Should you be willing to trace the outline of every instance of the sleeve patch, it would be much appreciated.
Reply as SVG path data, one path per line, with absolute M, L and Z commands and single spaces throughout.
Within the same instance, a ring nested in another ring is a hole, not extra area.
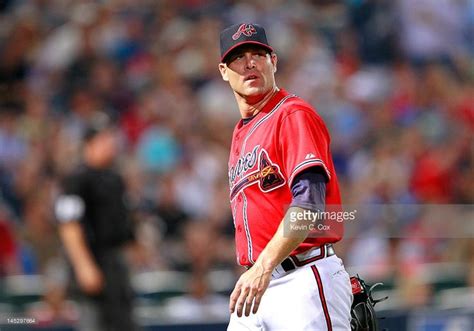
M 85 209 L 85 205 L 83 200 L 80 196 L 76 195 L 62 195 L 57 199 L 55 206 L 55 212 L 57 220 L 62 223 L 66 223 L 72 221 L 78 221 L 83 217 Z

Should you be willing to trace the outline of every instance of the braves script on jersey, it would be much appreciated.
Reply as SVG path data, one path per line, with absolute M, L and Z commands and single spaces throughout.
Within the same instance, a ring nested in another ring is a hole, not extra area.
M 242 265 L 250 265 L 254 263 L 263 249 L 274 235 L 292 200 L 291 185 L 296 175 L 307 168 L 318 166 L 323 168 L 329 180 L 326 192 L 326 205 L 340 205 L 340 193 L 329 148 L 329 135 L 322 120 L 312 107 L 301 99 L 280 89 L 250 123 L 244 124 L 240 120 L 234 130 L 229 161 L 229 173 L 231 208 L 234 220 L 238 262 Z M 292 254 L 296 254 L 316 246 L 340 240 L 342 236 L 342 224 L 336 224 L 337 229 L 329 236 L 307 238 Z

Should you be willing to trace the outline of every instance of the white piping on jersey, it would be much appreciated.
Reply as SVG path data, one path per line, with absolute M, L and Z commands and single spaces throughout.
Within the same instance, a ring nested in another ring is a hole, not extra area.
M 290 176 L 288 183 L 291 184 L 294 176 L 300 169 L 307 166 L 308 165 L 322 165 L 325 170 L 327 175 L 328 175 L 329 179 L 331 179 L 331 175 L 328 169 L 324 163 L 321 159 L 315 159 L 311 160 L 305 160 L 295 167 Z
M 235 230 L 237 226 L 236 225 L 236 210 L 237 206 L 235 203 L 233 210 L 232 217 L 234 228 Z M 238 251 L 236 255 L 236 261 L 238 265 L 240 261 L 239 262 L 239 258 Z
M 234 227 L 235 230 L 236 227 L 236 220 L 235 222 L 236 214 L 236 210 L 237 206 L 235 203 L 233 210 L 232 218 Z
M 243 216 L 245 232 L 246 232 L 248 251 L 248 258 L 251 263 L 254 264 L 255 262 L 253 259 L 253 248 L 251 236 L 249 227 L 248 223 L 247 212 L 247 199 L 245 193 L 242 191 L 241 193 L 243 197 Z
M 297 96 L 293 94 L 284 97 L 270 112 L 257 122 L 247 134 L 242 145 L 241 152 L 241 157 L 243 156 L 243 152 L 245 151 L 246 144 L 248 139 L 253 132 L 265 121 L 274 114 L 283 103 L 290 98 L 295 97 Z

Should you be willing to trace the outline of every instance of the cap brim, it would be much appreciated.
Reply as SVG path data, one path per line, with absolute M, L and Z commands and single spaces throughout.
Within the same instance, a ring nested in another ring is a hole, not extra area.
M 273 48 L 266 44 L 256 41 L 243 41 L 234 45 L 225 52 L 221 57 L 221 63 L 225 62 L 225 58 L 234 50 L 239 47 L 243 45 L 250 44 L 257 45 L 262 47 L 272 52 L 274 51 Z

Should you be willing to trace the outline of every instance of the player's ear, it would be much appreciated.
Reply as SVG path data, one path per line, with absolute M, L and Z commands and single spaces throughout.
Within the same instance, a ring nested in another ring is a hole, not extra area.
M 272 64 L 273 64 L 273 68 L 274 68 L 273 70 L 274 74 L 277 70 L 277 65 L 278 59 L 276 53 L 272 52 L 270 55 Z
M 227 65 L 224 63 L 219 63 L 218 68 L 221 74 L 222 78 L 224 81 L 228 81 L 227 70 Z

